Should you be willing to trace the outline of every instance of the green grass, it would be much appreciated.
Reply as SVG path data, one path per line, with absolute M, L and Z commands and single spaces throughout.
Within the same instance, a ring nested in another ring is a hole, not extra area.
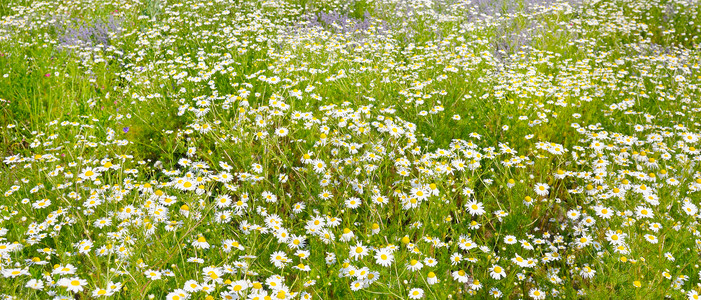
M 699 167 L 699 7 L 680 1 L 602 1 L 584 4 L 554 3 L 535 8 L 522 1 L 486 3 L 479 7 L 394 1 L 134 1 L 120 0 L 109 3 L 14 1 L 0 5 L 0 177 L 0 298 L 97 298 L 101 288 L 115 299 L 170 299 L 187 294 L 191 299 L 226 298 L 228 291 L 245 298 L 264 291 L 273 299 L 409 299 L 417 287 L 426 299 L 490 298 L 495 293 L 506 299 L 538 298 L 609 299 L 613 294 L 627 299 L 692 298 L 700 289 L 698 212 L 701 171 Z M 92 27 L 113 15 L 120 25 L 105 45 L 71 45 L 60 39 L 74 23 L 55 24 L 74 18 Z M 348 33 L 319 18 L 319 12 L 337 12 L 351 20 L 364 21 L 366 11 L 375 27 Z M 300 258 L 289 236 L 304 237 L 307 258 Z M 392 248 L 394 260 L 387 267 L 377 262 L 375 255 Z M 271 261 L 282 252 L 289 258 L 282 268 Z M 375 279 L 361 283 L 359 272 L 374 272 Z M 242 248 L 229 251 L 222 243 L 235 240 Z M 625 237 L 622 245 L 609 241 L 613 233 Z M 314 28 L 304 22 L 311 15 L 322 25 Z M 315 227 L 310 224 L 319 219 L 338 224 Z M 366 247 L 363 258 L 354 258 L 358 244 Z M 497 265 L 504 270 L 503 278 L 491 274 Z M 80 279 L 80 289 L 70 290 L 71 281 Z M 192 279 L 201 287 L 187 293 Z M 429 273 L 435 274 L 439 282 L 429 285 Z M 420 270 L 410 271 L 413 262 L 424 264 Z M 60 272 L 70 263 L 76 271 Z M 160 280 L 147 274 L 161 271 Z M 538 185 L 549 186 L 540 196 Z

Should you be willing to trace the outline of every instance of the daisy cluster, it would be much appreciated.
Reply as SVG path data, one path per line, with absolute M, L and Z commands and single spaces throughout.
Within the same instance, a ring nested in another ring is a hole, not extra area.
M 701 290 L 699 207 L 701 203 L 701 78 L 700 63 L 701 7 L 693 1 L 676 0 L 500 1 L 389 1 L 71 0 L 65 1 L 15 1 L 0 13 L 0 111 L 2 165 L 0 174 L 0 298 L 229 299 L 324 299 L 607 298 L 613 294 L 628 298 L 698 298 Z

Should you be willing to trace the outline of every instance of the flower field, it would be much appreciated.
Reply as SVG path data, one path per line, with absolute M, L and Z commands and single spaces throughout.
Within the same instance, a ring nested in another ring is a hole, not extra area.
M 5 0 L 0 11 L 0 299 L 546 299 L 698 299 L 701 292 L 701 66 L 701 2 L 694 0 L 149 0 Z

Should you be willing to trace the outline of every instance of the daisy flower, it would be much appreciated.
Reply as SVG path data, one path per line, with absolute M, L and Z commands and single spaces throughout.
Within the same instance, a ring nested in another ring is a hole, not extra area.
M 368 248 L 360 243 L 359 243 L 352 247 L 349 253 L 349 256 L 353 259 L 361 259 L 367 255 L 369 254 Z
M 30 288 L 36 290 L 42 290 L 44 287 L 44 283 L 40 280 L 34 279 L 30 279 L 25 285 L 25 287 Z
M 535 185 L 534 189 L 535 193 L 539 195 L 540 196 L 547 196 L 549 192 L 549 185 L 545 183 L 539 183 Z
M 491 266 L 493 267 L 489 268 L 490 274 L 491 277 L 497 280 L 499 280 L 505 277 L 506 277 L 506 275 L 505 271 L 501 266 L 497 265 L 493 265 Z
M 30 275 L 27 269 L 12 268 L 10 269 L 6 269 L 2 270 L 2 273 L 3 277 L 8 278 L 15 278 L 19 276 L 26 275 Z
M 272 263 L 278 268 L 283 268 L 289 261 L 289 260 L 284 252 L 280 251 L 277 251 L 272 253 L 270 257 L 271 263 Z
M 428 284 L 431 285 L 438 283 L 439 280 L 434 272 L 429 272 L 426 279 Z
M 653 217 L 653 213 L 651 209 L 647 207 L 643 206 L 639 206 L 635 208 L 636 214 L 636 216 L 639 218 L 651 218 Z
M 596 272 L 596 271 L 592 269 L 588 266 L 585 266 L 581 268 L 580 274 L 584 279 L 588 279 L 593 278 Z
M 152 270 L 148 270 L 144 272 L 145 276 L 150 280 L 156 280 L 161 279 L 162 275 L 161 272 L 156 271 Z
M 185 300 L 189 298 L 189 293 L 184 290 L 178 289 L 176 289 L 176 290 L 166 295 L 166 300 Z
M 84 180 L 92 180 L 94 181 L 100 174 L 98 170 L 90 167 L 89 167 L 82 169 L 78 177 Z
M 353 197 L 351 197 L 345 201 L 345 205 L 350 209 L 354 209 L 358 208 L 361 204 L 362 202 L 359 198 Z
M 193 280 L 189 280 L 184 283 L 184 287 L 183 289 L 188 292 L 196 292 L 200 290 L 201 288 L 201 286 L 197 281 Z
M 420 261 L 413 259 L 406 264 L 407 269 L 413 272 L 420 270 L 423 266 L 423 265 Z
M 577 239 L 576 240 L 575 244 L 579 247 L 582 248 L 587 246 L 591 244 L 592 242 L 592 238 L 586 235 L 583 236 Z
M 378 250 L 375 255 L 376 263 L 384 267 L 387 267 L 391 265 L 394 259 L 392 252 L 385 248 L 381 248 L 383 249 Z
M 193 247 L 200 249 L 207 249 L 211 246 L 210 245 L 206 240 L 205 237 L 200 235 L 196 240 L 192 242 Z
M 517 241 L 516 237 L 512 235 L 508 235 L 504 237 L 504 243 L 511 245 L 511 244 L 515 244 Z
M 611 244 L 616 245 L 622 245 L 625 243 L 625 239 L 626 235 L 615 231 L 609 230 L 606 234 L 606 238 Z
M 113 295 L 114 292 L 104 289 L 100 288 L 96 288 L 92 293 L 92 297 L 107 297 Z
M 468 210 L 469 213 L 474 216 L 477 215 L 477 216 L 481 215 L 485 213 L 485 210 L 483 209 L 483 205 L 482 203 L 475 200 L 473 200 L 466 203 L 465 206 Z
M 658 238 L 656 236 L 649 234 L 644 235 L 644 237 L 647 241 L 653 244 L 657 244 L 658 242 Z
M 450 258 L 451 264 L 453 266 L 458 264 L 462 261 L 463 257 L 461 254 L 457 253 L 453 253 Z
M 424 264 L 425 264 L 430 267 L 432 267 L 436 266 L 438 262 L 437 261 L 435 258 L 431 257 L 426 257 L 424 260 Z
M 61 279 L 56 283 L 60 286 L 66 287 L 67 291 L 69 291 L 75 293 L 81 292 L 84 290 L 83 286 L 87 285 L 87 280 L 76 277 L 72 277 L 70 278 L 63 278 Z
M 343 241 L 345 242 L 349 241 L 355 237 L 354 233 L 348 228 L 344 228 L 343 233 L 341 236 L 341 241 Z
M 411 191 L 411 195 L 419 201 L 423 201 L 427 199 L 429 197 L 429 193 L 419 188 L 412 188 Z
M 455 280 L 461 283 L 468 283 L 468 282 L 470 279 L 466 272 L 462 270 L 458 270 L 460 271 L 454 271 L 453 270 L 452 275 L 454 279 Z
M 546 295 L 546 293 L 537 288 L 532 288 L 529 292 L 529 296 L 534 299 L 537 300 L 545 299 Z
M 424 294 L 424 292 L 422 289 L 418 288 L 412 288 L 409 292 L 409 298 L 412 299 L 419 299 L 423 298 Z

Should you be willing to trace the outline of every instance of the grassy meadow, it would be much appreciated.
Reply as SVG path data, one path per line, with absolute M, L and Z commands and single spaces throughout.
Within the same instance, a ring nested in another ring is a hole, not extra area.
M 528 299 L 698 299 L 701 288 L 701 142 L 701 2 L 693 0 L 169 0 L 0 0 L 0 299 Z

